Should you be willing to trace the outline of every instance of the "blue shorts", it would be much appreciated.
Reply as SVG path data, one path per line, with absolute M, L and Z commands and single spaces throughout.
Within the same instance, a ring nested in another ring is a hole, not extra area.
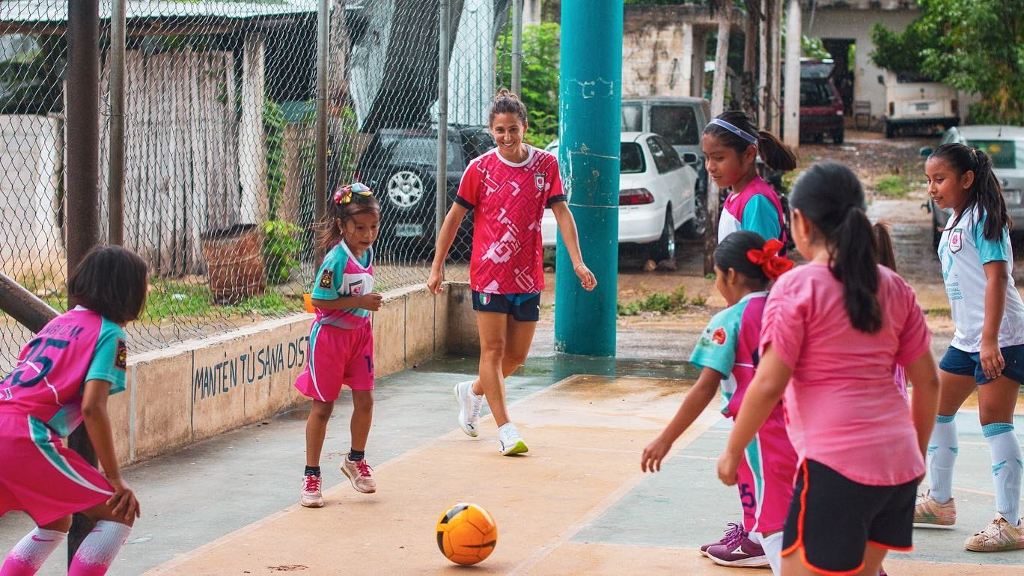
M 950 346 L 940 361 L 939 368 L 944 371 L 957 375 L 966 376 L 973 376 L 978 384 L 984 384 L 990 381 L 984 374 L 980 361 L 980 353 L 969 353 Z M 1018 383 L 1024 382 L 1024 345 L 1018 345 L 1000 348 L 1006 364 L 1002 375 Z
M 484 293 L 473 291 L 472 295 L 473 309 L 482 312 L 491 312 L 511 315 L 516 320 L 522 322 L 534 322 L 539 321 L 540 293 L 499 294 Z

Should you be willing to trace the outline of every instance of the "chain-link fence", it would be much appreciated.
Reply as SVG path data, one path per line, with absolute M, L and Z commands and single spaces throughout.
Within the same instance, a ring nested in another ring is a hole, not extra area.
M 100 0 L 100 228 L 106 240 L 110 183 L 123 177 L 123 243 L 147 259 L 151 268 L 151 290 L 144 317 L 129 327 L 135 350 L 153 349 L 259 320 L 298 312 L 318 264 L 314 230 L 317 191 L 318 29 L 321 17 L 318 0 L 126 0 L 124 74 L 124 174 L 111 174 L 111 79 L 117 60 L 111 46 L 112 0 Z M 377 281 L 380 291 L 426 281 L 433 249 L 438 187 L 452 200 L 467 162 L 494 145 L 486 129 L 486 109 L 495 91 L 498 36 L 508 25 L 509 0 L 450 0 L 447 175 L 437 186 L 439 2 L 419 0 L 332 0 L 328 3 L 326 53 L 326 190 L 357 179 L 372 186 L 382 207 L 381 233 L 376 245 Z M 75 87 L 65 82 L 68 39 L 68 0 L 6 0 L 0 4 L 0 128 L 5 146 L 0 153 L 0 270 L 60 310 L 66 307 L 66 162 L 65 107 L 75 99 Z M 0 314 L 0 371 L 9 367 L 29 333 L 8 316 Z M 457 239 L 447 278 L 465 279 L 471 224 L 467 222 Z

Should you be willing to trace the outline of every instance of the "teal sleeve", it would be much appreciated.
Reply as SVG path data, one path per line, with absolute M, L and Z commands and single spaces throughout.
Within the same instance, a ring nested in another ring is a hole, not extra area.
M 339 292 L 343 279 L 344 271 L 347 264 L 348 256 L 343 250 L 333 249 L 325 258 L 316 276 L 316 283 L 311 293 L 312 299 L 323 300 L 334 300 L 339 298 Z
M 97 339 L 92 360 L 87 372 L 85 381 L 96 380 L 110 382 L 109 394 L 115 394 L 125 389 L 127 354 L 126 340 L 124 332 L 118 325 L 103 317 L 100 333 Z
M 781 237 L 781 228 L 779 222 L 779 213 L 775 206 L 764 195 L 758 194 L 750 199 L 744 207 L 742 216 L 741 229 L 757 233 L 767 240 Z
M 732 372 L 735 362 L 735 352 L 742 310 L 739 315 L 734 314 L 734 307 L 725 310 L 715 315 L 698 340 L 690 357 L 690 362 L 699 368 L 711 368 L 726 377 Z
M 1009 262 L 1010 258 L 1008 249 L 1009 243 L 1008 231 L 1005 226 L 997 240 L 989 240 L 984 237 L 985 218 L 975 224 L 974 231 L 974 237 L 980 260 L 983 265 L 992 262 L 1000 261 Z

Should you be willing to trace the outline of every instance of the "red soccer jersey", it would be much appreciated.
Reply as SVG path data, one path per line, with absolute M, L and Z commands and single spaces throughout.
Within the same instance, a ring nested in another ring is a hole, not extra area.
M 518 165 L 506 161 L 495 148 L 471 162 L 463 175 L 456 201 L 468 209 L 475 209 L 472 256 L 470 270 L 471 290 L 495 294 L 538 293 L 544 289 L 541 225 L 544 208 L 565 199 L 556 158 L 549 153 L 529 146 L 528 158 Z

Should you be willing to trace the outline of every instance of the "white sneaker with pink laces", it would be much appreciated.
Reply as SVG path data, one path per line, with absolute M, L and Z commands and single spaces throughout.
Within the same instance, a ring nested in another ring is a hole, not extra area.
M 322 481 L 320 476 L 315 474 L 305 474 L 303 481 L 302 490 L 300 498 L 300 503 L 303 507 L 318 508 L 324 506 L 321 489 Z
M 345 476 L 349 478 L 355 490 L 362 493 L 374 493 L 376 490 L 376 484 L 373 475 L 373 470 L 367 463 L 365 459 L 355 461 L 349 460 L 347 455 L 341 466 L 341 470 Z

